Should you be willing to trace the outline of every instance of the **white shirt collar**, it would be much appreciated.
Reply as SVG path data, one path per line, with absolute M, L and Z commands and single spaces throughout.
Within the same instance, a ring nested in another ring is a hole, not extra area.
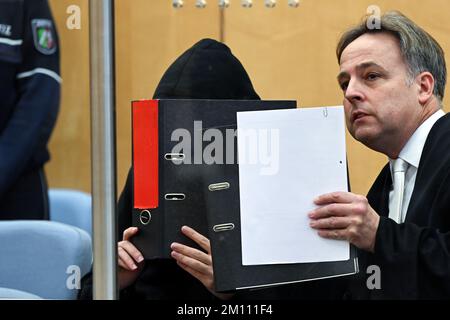
M 426 141 L 427 137 L 433 126 L 445 113 L 441 108 L 420 125 L 413 134 L 400 152 L 399 157 L 404 160 L 410 165 L 415 167 L 417 169 L 419 165 L 420 160 L 424 145 Z M 392 159 L 389 159 L 391 164 L 392 169 Z

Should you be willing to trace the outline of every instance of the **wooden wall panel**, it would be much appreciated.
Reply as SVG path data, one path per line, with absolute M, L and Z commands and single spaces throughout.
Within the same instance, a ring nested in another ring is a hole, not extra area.
M 199 40 L 206 37 L 218 39 L 219 35 L 219 10 L 214 4 L 204 9 L 196 9 L 192 2 L 187 4 L 181 9 L 172 8 L 171 1 L 125 0 L 116 0 L 116 47 L 117 61 L 116 65 L 117 77 L 117 141 L 118 163 L 118 193 L 122 190 L 126 176 L 131 164 L 131 118 L 130 109 L 132 100 L 152 98 L 155 89 L 161 77 L 170 64 L 181 54 Z
M 447 54 L 449 61 L 450 45 L 449 1 L 441 0 L 422 1 L 416 0 L 379 0 L 375 2 L 370 0 L 303 0 L 298 8 L 294 9 L 287 6 L 287 0 L 278 0 L 275 8 L 269 9 L 264 6 L 263 1 L 254 1 L 253 9 L 246 9 L 233 4 L 225 11 L 225 22 L 224 39 L 242 61 L 249 72 L 256 89 L 262 98 L 269 99 L 287 98 L 297 100 L 300 107 L 335 105 L 342 105 L 342 94 L 337 84 L 336 77 L 339 69 L 335 55 L 335 48 L 340 34 L 347 28 L 357 23 L 366 12 L 369 5 L 377 4 L 383 12 L 395 9 L 401 11 L 427 30 L 440 42 Z M 347 134 L 348 158 L 352 191 L 365 194 L 368 190 L 382 166 L 386 163 L 386 157 L 368 149 Z M 447 96 L 443 105 L 449 100 Z
M 131 149 L 130 108 L 132 100 L 151 97 L 163 73 L 174 59 L 200 39 L 206 37 L 219 39 L 219 9 L 213 6 L 200 10 L 189 4 L 181 10 L 174 10 L 171 5 L 171 1 L 161 0 L 116 0 L 116 31 L 117 141 L 118 192 L 122 190 L 131 161 Z M 61 40 L 61 61 L 63 82 L 61 110 L 56 127 L 50 142 L 51 160 L 46 167 L 50 187 L 76 188 L 89 192 L 91 188 L 90 175 L 90 134 L 89 55 L 88 0 L 50 0 Z M 69 15 L 65 12 L 70 5 L 79 5 L 82 13 L 82 30 L 68 30 L 65 24 Z
M 57 26 L 60 39 L 61 69 L 61 75 L 63 79 L 62 90 L 62 98 L 57 123 L 49 144 L 51 159 L 46 168 L 47 175 L 50 187 L 62 187 L 79 189 L 90 192 L 90 112 L 89 79 L 89 39 L 88 0 L 51 0 L 50 3 Z M 81 29 L 69 30 L 66 26 L 66 21 L 69 16 L 66 12 L 69 5 L 78 5 L 81 10 Z
M 345 28 L 356 23 L 374 1 L 368 0 L 303 0 L 297 9 L 289 8 L 286 0 L 278 0 L 275 9 L 264 8 L 263 0 L 254 0 L 253 9 L 241 8 L 239 0 L 231 0 L 231 6 L 224 11 L 223 33 L 225 41 L 247 69 L 259 94 L 266 99 L 296 99 L 301 107 L 342 104 L 342 95 L 336 83 L 338 68 L 334 52 L 339 35 Z M 169 0 L 116 0 L 117 131 L 118 171 L 118 192 L 122 189 L 131 158 L 130 100 L 151 97 L 162 74 L 173 60 L 200 38 L 207 37 L 218 39 L 221 31 L 219 13 L 216 1 L 209 0 L 206 9 L 196 9 L 193 0 L 186 0 L 184 9 L 173 9 Z M 89 96 L 88 0 L 50 0 L 59 29 L 62 54 L 63 97 L 60 116 L 50 144 L 52 159 L 47 168 L 51 187 L 70 187 L 90 191 Z M 384 11 L 391 9 L 401 10 L 431 33 L 441 44 L 446 52 L 450 53 L 450 2 L 446 0 L 430 0 L 425 3 L 419 0 L 379 0 L 375 3 Z M 352 187 L 355 192 L 366 193 L 380 168 L 386 161 L 385 157 L 369 150 L 348 136 L 348 153 Z M 65 26 L 67 16 L 66 7 L 77 3 L 82 9 L 82 29 L 70 31 Z

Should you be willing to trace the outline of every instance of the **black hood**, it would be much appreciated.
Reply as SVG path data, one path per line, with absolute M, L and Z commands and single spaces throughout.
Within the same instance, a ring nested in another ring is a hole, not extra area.
M 202 39 L 175 60 L 165 73 L 159 83 L 153 97 L 155 99 L 225 99 L 248 100 L 260 99 L 258 95 L 255 91 L 248 75 L 244 68 L 238 59 L 233 55 L 228 47 L 222 43 L 211 39 Z

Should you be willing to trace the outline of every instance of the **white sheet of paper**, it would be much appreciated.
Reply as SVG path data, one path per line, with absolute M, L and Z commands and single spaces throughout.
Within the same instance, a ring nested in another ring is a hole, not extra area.
M 349 242 L 321 238 L 309 225 L 307 213 L 316 207 L 312 201 L 319 195 L 336 191 L 347 191 L 347 173 L 344 117 L 343 106 L 331 107 L 295 109 L 288 110 L 237 112 L 239 177 L 241 218 L 242 259 L 244 265 L 278 264 L 335 261 L 348 260 L 350 255 Z

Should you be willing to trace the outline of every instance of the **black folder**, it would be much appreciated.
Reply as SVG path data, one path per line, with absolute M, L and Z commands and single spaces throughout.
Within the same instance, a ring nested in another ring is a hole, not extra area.
M 186 224 L 206 236 L 210 235 L 206 213 L 210 212 L 213 225 L 223 212 L 224 208 L 215 215 L 216 204 L 211 204 L 212 198 L 208 196 L 208 203 L 205 202 L 205 170 L 233 167 L 233 165 L 219 164 L 205 164 L 201 158 L 200 163 L 195 163 L 194 155 L 190 156 L 191 164 L 187 164 L 188 156 L 182 152 L 171 152 L 180 140 L 172 141 L 172 133 L 191 133 L 191 150 L 200 145 L 203 151 L 212 141 L 205 141 L 195 144 L 199 135 L 210 129 L 222 130 L 226 138 L 226 129 L 236 128 L 236 112 L 241 111 L 288 109 L 296 108 L 296 101 L 226 100 L 142 100 L 132 102 L 133 142 L 133 172 L 134 176 L 133 193 L 133 210 L 132 225 L 138 227 L 141 231 L 131 240 L 147 259 L 170 258 L 170 243 L 177 242 L 198 248 L 196 244 L 181 233 L 181 227 Z M 216 242 L 221 239 L 214 235 L 211 241 Z M 236 205 L 235 199 L 231 199 L 231 206 Z M 226 257 L 214 257 L 220 259 L 230 259 Z M 218 246 L 213 242 L 213 250 Z M 224 148 L 224 163 L 226 153 Z M 234 255 L 240 255 L 237 250 Z M 218 269 L 219 274 L 224 270 Z M 202 122 L 200 128 L 198 121 Z M 207 204 L 212 207 L 207 209 Z M 231 254 L 228 248 L 227 253 Z
M 350 259 L 345 261 L 309 263 L 281 264 L 243 266 L 242 261 L 240 218 L 239 173 L 238 165 L 227 165 L 225 166 L 205 166 L 203 171 L 205 188 L 204 188 L 209 228 L 208 234 L 211 243 L 216 292 L 224 292 L 243 289 L 261 288 L 285 284 L 356 274 L 359 270 L 356 247 L 350 246 Z
M 209 229 L 208 234 L 211 243 L 216 292 L 225 292 L 243 289 L 251 289 L 268 287 L 299 282 L 351 275 L 359 272 L 357 250 L 354 246 L 350 245 L 350 260 L 328 262 L 281 264 L 259 265 L 243 266 L 242 259 L 240 215 L 239 166 L 236 158 L 233 164 L 203 166 L 202 170 L 204 189 L 204 197 Z M 237 157 L 237 150 L 232 153 Z M 219 128 L 224 131 L 227 128 Z

